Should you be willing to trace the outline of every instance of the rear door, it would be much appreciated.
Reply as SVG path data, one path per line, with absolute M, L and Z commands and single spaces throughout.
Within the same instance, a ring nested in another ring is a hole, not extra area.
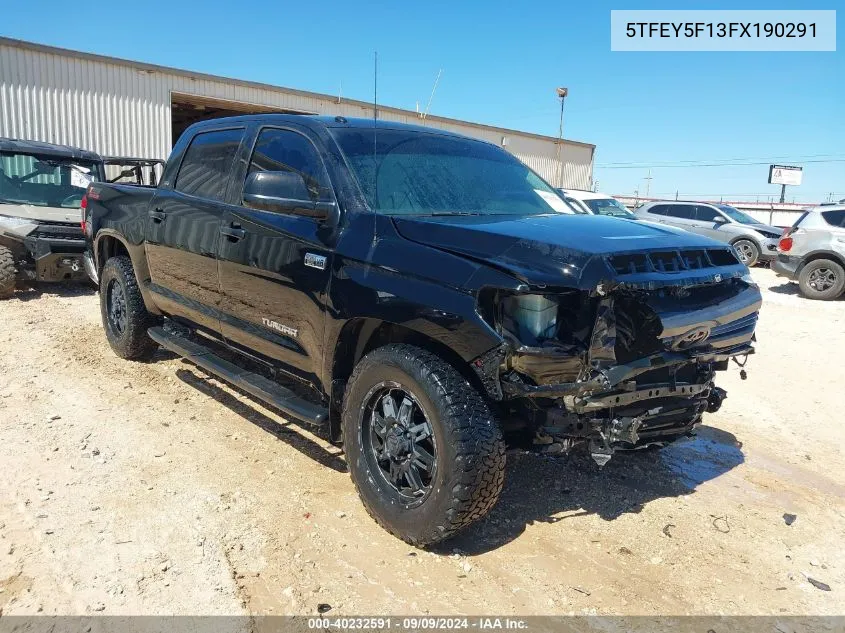
M 330 275 L 334 232 L 314 218 L 256 209 L 238 205 L 230 208 L 223 221 L 223 236 L 219 246 L 220 281 L 223 298 L 222 332 L 230 344 L 244 347 L 288 371 L 317 384 L 322 355 L 325 301 Z M 307 130 L 290 127 L 265 126 L 254 131 L 255 142 L 246 171 L 238 175 L 238 196 L 240 200 L 244 181 L 249 174 L 262 171 L 291 171 L 303 175 L 312 200 L 331 201 L 335 199 L 324 164 Z
M 693 232 L 697 232 L 695 222 L 695 205 L 670 204 L 666 210 L 665 223 L 673 226 Z
M 151 279 L 151 291 L 157 294 L 156 301 L 168 314 L 185 318 L 200 326 L 216 331 L 220 330 L 219 313 L 221 298 L 218 273 L 217 254 L 221 221 L 226 209 L 225 200 L 234 160 L 245 133 L 244 126 L 200 131 L 195 135 L 185 153 L 172 188 L 160 188 L 149 205 L 146 236 L 146 250 Z

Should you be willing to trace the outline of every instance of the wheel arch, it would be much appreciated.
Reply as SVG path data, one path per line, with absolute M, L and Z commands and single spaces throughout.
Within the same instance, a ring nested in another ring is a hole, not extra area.
M 126 256 L 130 259 L 146 309 L 152 314 L 161 314 L 160 310 L 156 307 L 148 288 L 150 276 L 143 244 L 139 245 L 132 245 L 119 233 L 111 229 L 101 229 L 93 241 L 92 249 L 98 278 L 102 276 L 102 270 L 109 258 L 117 256 Z
M 821 259 L 828 259 L 834 261 L 844 268 L 845 268 L 845 256 L 844 256 L 833 251 L 818 250 L 820 251 L 814 251 L 804 256 L 800 264 L 796 270 L 796 277 L 801 274 L 801 271 L 811 262 Z
M 334 442 L 340 437 L 340 414 L 345 386 L 355 367 L 364 356 L 373 350 L 389 344 L 399 343 L 413 345 L 432 353 L 451 365 L 474 387 L 483 395 L 486 391 L 478 376 L 472 369 L 467 361 L 446 344 L 427 334 L 398 323 L 371 317 L 352 318 L 344 324 L 336 341 L 331 369 L 330 424 L 330 436 Z

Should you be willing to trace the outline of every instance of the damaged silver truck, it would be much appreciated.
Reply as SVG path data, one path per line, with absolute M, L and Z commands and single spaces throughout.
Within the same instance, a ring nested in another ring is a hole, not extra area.
M 10 297 L 19 281 L 49 282 L 87 279 L 84 262 L 86 244 L 81 226 L 80 205 L 88 184 L 105 179 L 102 158 L 95 153 L 71 147 L 38 142 L 0 138 L 0 299 Z
M 501 147 L 443 131 L 372 120 L 268 114 L 205 121 L 188 128 L 174 148 L 157 189 L 94 182 L 88 189 L 85 222 L 99 276 L 103 330 L 114 352 L 126 359 L 150 358 L 159 344 L 300 421 L 325 428 L 330 439 L 342 443 L 350 473 L 367 510 L 388 531 L 418 546 L 440 541 L 485 515 L 494 506 L 503 485 L 506 440 L 556 453 L 585 448 L 601 466 L 617 451 L 664 444 L 692 432 L 707 411 L 717 411 L 726 393 L 714 381 L 734 358 L 742 364 L 752 351 L 761 294 L 732 247 L 697 235 L 644 222 L 575 213 L 553 188 Z

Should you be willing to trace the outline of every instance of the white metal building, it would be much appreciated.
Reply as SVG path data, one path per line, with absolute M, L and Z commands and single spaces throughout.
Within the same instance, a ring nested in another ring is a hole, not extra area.
M 52 47 L 0 37 L 0 136 L 65 144 L 92 150 L 102 154 L 166 159 L 175 140 L 190 123 L 207 118 L 251 112 L 277 112 L 372 117 L 372 103 L 210 75 Z M 560 169 L 557 138 L 429 115 L 423 120 L 418 112 L 379 105 L 379 119 L 422 124 L 459 133 L 501 145 L 557 187 Z M 560 153 L 563 162 L 562 186 L 590 189 L 595 145 L 565 140 Z

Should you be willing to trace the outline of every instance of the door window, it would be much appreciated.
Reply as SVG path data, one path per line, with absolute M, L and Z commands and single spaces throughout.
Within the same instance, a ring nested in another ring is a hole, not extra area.
M 696 206 L 696 218 L 697 220 L 711 223 L 715 222 L 718 217 L 721 217 L 718 211 L 711 207 L 705 206 Z
M 248 175 L 263 171 L 278 171 L 291 172 L 302 176 L 308 196 L 312 201 L 332 201 L 332 196 L 328 178 L 321 159 L 312 143 L 303 135 L 290 130 L 268 128 L 261 131 L 255 146 L 250 162 Z
M 192 140 L 183 158 L 174 188 L 183 193 L 203 198 L 220 201 L 224 200 L 227 186 L 234 158 L 243 135 L 243 128 L 199 132 Z
M 648 213 L 659 215 L 668 215 L 668 205 L 656 205 L 647 210 Z
M 672 217 L 691 220 L 695 218 L 695 207 L 692 205 L 670 205 L 667 214 Z

